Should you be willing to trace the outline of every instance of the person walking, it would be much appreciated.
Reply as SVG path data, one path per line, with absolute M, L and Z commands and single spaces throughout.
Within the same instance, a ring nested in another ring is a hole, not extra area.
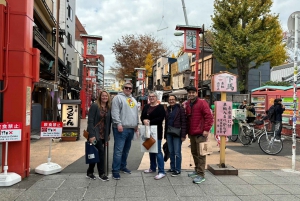
M 165 116 L 165 111 L 164 106 L 158 103 L 158 98 L 156 93 L 154 92 L 150 92 L 148 98 L 149 96 L 149 99 L 150 103 L 145 105 L 142 111 L 141 116 L 141 120 L 144 125 L 157 125 L 157 137 L 158 153 L 149 153 L 150 161 L 150 168 L 144 171 L 144 173 L 155 173 L 156 171 L 157 165 L 158 167 L 158 174 L 153 178 L 157 180 L 158 180 L 164 177 L 165 177 L 164 163 L 164 159 L 161 146 L 162 146 L 162 138 L 163 126 L 162 126 Z
M 132 83 L 125 83 L 122 87 L 123 91 L 117 94 L 112 101 L 112 107 L 111 112 L 113 124 L 114 146 L 112 168 L 112 175 L 115 180 L 119 180 L 120 176 L 119 172 L 122 171 L 125 173 L 131 174 L 131 171 L 127 167 L 127 160 L 128 156 L 131 146 L 131 142 L 133 138 L 134 132 L 137 131 L 139 122 L 138 117 L 138 105 L 136 100 L 131 96 L 133 86 Z
M 275 110 L 274 108 L 275 115 L 274 113 L 275 117 L 275 139 L 277 140 L 281 140 L 282 123 L 282 115 L 285 110 L 285 106 L 282 103 L 282 99 L 279 98 L 274 100 L 274 104 Z
M 188 133 L 191 143 L 191 152 L 195 165 L 195 171 L 187 175 L 193 179 L 193 183 L 199 184 L 205 181 L 205 172 L 206 156 L 200 155 L 199 143 L 207 141 L 208 135 L 213 123 L 213 116 L 208 104 L 206 101 L 197 97 L 197 89 L 193 86 L 187 87 L 188 97 L 189 100 L 186 109 Z
M 97 167 L 99 175 L 99 179 L 103 181 L 110 181 L 106 174 L 105 176 L 104 165 L 105 160 L 104 151 L 104 146 L 106 142 L 110 140 L 111 124 L 111 102 L 109 93 L 105 91 L 102 91 L 99 96 L 95 103 L 92 104 L 88 114 L 88 125 L 87 130 L 89 133 L 88 139 L 90 143 L 93 143 L 98 150 L 99 154 L 99 162 L 97 163 Z M 90 163 L 87 172 L 87 178 L 94 179 L 95 181 L 94 171 L 95 163 Z
M 246 109 L 247 105 L 247 100 L 245 98 L 242 103 L 239 107 L 239 109 Z
M 178 104 L 176 104 L 177 99 L 175 95 L 170 95 L 168 100 L 169 104 L 166 111 L 165 126 L 165 139 L 167 139 L 168 148 L 170 153 L 170 168 L 167 172 L 171 172 L 173 177 L 177 176 L 181 174 L 181 168 L 182 156 L 181 152 L 182 142 L 186 140 L 186 120 L 185 109 Z M 181 129 L 180 132 L 180 136 L 175 136 L 167 132 L 168 128 L 168 125 L 169 126 Z

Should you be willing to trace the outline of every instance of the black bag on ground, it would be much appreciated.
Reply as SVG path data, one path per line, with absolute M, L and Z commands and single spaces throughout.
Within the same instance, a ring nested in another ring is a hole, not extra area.
M 170 157 L 170 155 L 167 142 L 166 141 L 163 145 L 164 159 L 165 163 Z

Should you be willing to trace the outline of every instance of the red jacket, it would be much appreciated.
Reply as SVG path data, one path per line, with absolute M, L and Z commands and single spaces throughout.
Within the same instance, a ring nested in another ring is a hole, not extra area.
M 193 102 L 191 107 L 191 101 L 189 100 L 186 105 L 187 125 L 188 129 L 187 130 L 189 135 L 202 135 L 204 131 L 208 131 L 209 132 L 213 124 L 213 116 L 208 104 L 205 100 L 198 98 L 197 98 L 194 103 Z

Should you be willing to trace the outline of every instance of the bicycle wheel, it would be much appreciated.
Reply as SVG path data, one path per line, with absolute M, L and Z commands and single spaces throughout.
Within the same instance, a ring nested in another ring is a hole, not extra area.
M 232 135 L 228 138 L 233 142 L 236 142 L 238 138 L 238 135 Z
M 265 133 L 260 136 L 258 142 L 260 149 L 265 153 L 271 155 L 275 155 L 279 153 L 280 153 L 283 148 L 283 143 L 281 139 L 275 141 L 274 138 L 274 134 L 272 133 Z
M 250 132 L 251 132 L 247 127 L 243 126 L 240 130 L 238 137 L 240 141 L 243 145 L 249 145 L 251 141 Z

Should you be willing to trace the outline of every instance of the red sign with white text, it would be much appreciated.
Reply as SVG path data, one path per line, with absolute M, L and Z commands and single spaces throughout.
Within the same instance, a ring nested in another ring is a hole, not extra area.
M 62 133 L 62 129 L 63 123 L 61 122 L 44 121 L 43 121 L 41 123 L 41 137 L 61 137 Z
M 22 125 L 22 123 L 20 122 L 8 122 L 6 123 L 0 123 L 0 142 L 20 141 L 21 141 Z

